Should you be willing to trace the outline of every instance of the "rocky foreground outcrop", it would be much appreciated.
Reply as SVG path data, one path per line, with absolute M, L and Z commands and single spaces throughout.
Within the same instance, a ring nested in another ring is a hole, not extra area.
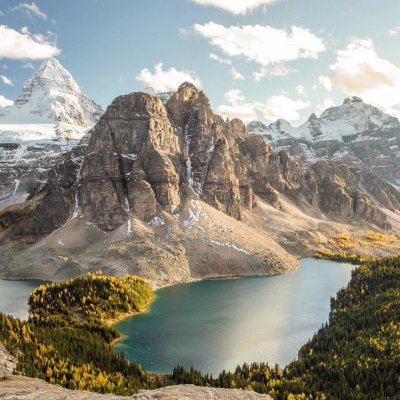
M 93 129 L 87 142 L 64 154 L 63 158 L 49 173 L 45 185 L 37 186 L 26 202 L 0 211 L 0 244 L 20 242 L 33 246 L 21 253 L 6 254 L 0 269 L 0 275 L 60 279 L 89 270 L 103 269 L 107 273 L 121 274 L 134 273 L 146 277 L 158 286 L 212 276 L 257 275 L 285 272 L 296 267 L 295 257 L 307 255 L 307 249 L 289 243 L 308 232 L 308 242 L 320 233 L 327 234 L 333 230 L 363 229 L 367 228 L 388 230 L 400 225 L 400 193 L 378 177 L 329 161 L 321 161 L 306 167 L 283 150 L 278 152 L 259 135 L 249 134 L 241 120 L 225 121 L 213 112 L 205 94 L 190 83 L 184 83 L 167 100 L 145 93 L 133 93 L 116 98 Z
M 1 342 L 0 344 L 0 381 L 11 376 L 13 374 L 16 367 L 16 360 L 5 348 Z M 0 390 L 0 395 L 1 393 L 1 388 Z
M 63 400 L 67 399 L 82 400 L 121 400 L 125 399 L 140 400 L 160 399 L 167 400 L 187 400 L 191 399 L 206 400 L 267 400 L 271 399 L 270 396 L 257 394 L 252 392 L 237 390 L 197 387 L 193 385 L 180 385 L 162 388 L 157 390 L 141 390 L 138 395 L 128 396 L 102 395 L 101 394 L 78 391 L 67 390 L 57 385 L 52 385 L 47 383 L 42 380 L 12 374 L 15 368 L 15 360 L 0 342 L 0 400 Z
M 192 385 L 182 385 L 166 387 L 156 390 L 144 390 L 133 396 L 125 396 L 105 395 L 93 393 L 67 390 L 55 385 L 48 384 L 43 381 L 36 379 L 18 376 L 13 376 L 5 380 L 0 381 L 0 400 L 63 400 L 67 399 L 76 400 L 149 400 L 153 399 L 166 400 L 271 400 L 270 396 L 242 390 L 199 387 Z

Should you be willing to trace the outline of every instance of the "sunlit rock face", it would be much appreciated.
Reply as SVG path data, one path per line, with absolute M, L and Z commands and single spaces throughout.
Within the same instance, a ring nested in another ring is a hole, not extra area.
M 283 150 L 278 152 L 259 135 L 250 134 L 241 120 L 225 121 L 211 110 L 208 98 L 192 84 L 184 83 L 164 102 L 158 96 L 140 92 L 121 96 L 115 99 L 93 129 L 87 142 L 63 156 L 62 160 L 52 172 L 43 188 L 36 189 L 31 198 L 40 217 L 34 228 L 22 227 L 18 233 L 24 235 L 24 228 L 31 235 L 49 233 L 78 214 L 105 231 L 111 231 L 126 223 L 131 214 L 146 222 L 162 211 L 172 215 L 179 214 L 179 208 L 190 199 L 202 200 L 218 210 L 241 221 L 245 211 L 251 212 L 256 205 L 256 196 L 277 209 L 282 209 L 279 197 L 283 195 L 299 206 L 317 204 L 323 214 L 341 222 L 364 220 L 384 229 L 391 228 L 381 207 L 398 210 L 400 206 L 399 192 L 378 178 L 362 174 L 342 164 L 325 161 L 314 163 L 311 167 L 302 165 Z M 339 114 L 355 129 L 360 129 L 367 117 L 382 120 L 381 128 L 394 129 L 397 120 L 388 117 L 353 97 L 340 108 L 327 110 L 319 120 L 314 114 L 307 122 L 308 137 L 332 136 L 333 132 L 327 121 L 336 121 Z M 356 125 L 353 120 L 356 112 L 360 116 Z M 274 126 L 286 126 L 282 120 Z M 259 128 L 261 124 L 252 124 Z M 271 126 L 266 130 L 272 132 Z

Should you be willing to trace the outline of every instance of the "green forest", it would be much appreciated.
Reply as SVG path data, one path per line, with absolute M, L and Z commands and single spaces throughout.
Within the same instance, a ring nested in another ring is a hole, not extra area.
M 148 305 L 152 298 L 152 292 L 146 282 L 137 277 L 117 278 L 93 274 L 58 284 L 42 285 L 33 292 L 29 300 L 31 309 L 29 321 L 25 323 L 0 313 L 0 341 L 14 354 L 20 354 L 17 371 L 74 389 L 83 389 L 106 393 L 131 394 L 142 388 L 153 388 L 164 385 L 190 383 L 197 385 L 230 388 L 240 388 L 268 394 L 276 400 L 324 399 L 341 400 L 400 399 L 400 256 L 365 262 L 353 271 L 351 280 L 346 288 L 339 291 L 336 298 L 332 298 L 329 320 L 299 352 L 299 359 L 282 368 L 264 363 L 243 364 L 232 371 L 223 371 L 216 377 L 205 375 L 198 371 L 177 366 L 171 374 L 162 378 L 146 373 L 140 365 L 135 365 L 114 352 L 111 343 L 118 334 L 106 321 L 117 317 L 122 313 L 140 311 Z
M 18 356 L 17 372 L 43 379 L 51 383 L 59 384 L 67 388 L 94 391 L 101 393 L 131 394 L 137 392 L 139 388 L 155 388 L 161 385 L 159 381 L 145 372 L 141 366 L 131 363 L 121 355 L 115 353 L 111 342 L 120 335 L 108 322 L 122 314 L 133 313 L 144 310 L 150 302 L 153 296 L 150 286 L 142 279 L 132 276 L 122 278 L 110 277 L 97 273 L 59 283 L 51 283 L 39 286 L 29 297 L 30 312 L 28 322 L 22 321 L 0 313 L 0 340 L 12 354 Z

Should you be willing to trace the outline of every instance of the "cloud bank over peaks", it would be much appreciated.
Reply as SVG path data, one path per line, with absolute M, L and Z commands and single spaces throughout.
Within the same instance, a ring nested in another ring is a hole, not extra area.
M 310 107 L 311 103 L 308 101 L 300 99 L 293 99 L 289 97 L 284 93 L 267 98 L 265 102 L 260 102 L 256 101 L 252 102 L 247 101 L 245 97 L 241 91 L 236 88 L 225 93 L 225 97 L 226 103 L 219 106 L 218 109 L 218 113 L 224 117 L 233 118 L 239 118 L 248 121 L 260 119 L 264 120 L 273 121 L 282 118 L 288 121 L 297 121 L 301 118 L 300 111 Z
M 154 66 L 154 73 L 147 68 L 142 69 L 136 77 L 137 80 L 141 82 L 147 87 L 151 87 L 157 92 L 165 92 L 172 91 L 177 89 L 181 83 L 186 82 L 190 82 L 199 88 L 201 85 L 201 81 L 193 72 L 187 71 L 182 71 L 178 70 L 173 67 L 167 69 L 163 69 L 163 63 L 159 63 Z
M 50 37 L 40 34 L 32 34 L 27 27 L 23 27 L 19 32 L 5 25 L 0 25 L 0 59 L 26 60 L 27 59 L 35 60 L 40 59 L 44 59 L 59 55 L 61 51 L 55 44 Z
M 334 90 L 338 90 L 349 96 L 356 95 L 363 98 L 365 102 L 375 105 L 382 109 L 388 113 L 400 117 L 400 68 L 391 62 L 379 56 L 376 50 L 373 42 L 369 39 L 353 39 L 345 49 L 337 51 L 335 63 L 330 66 L 331 74 L 328 76 L 319 76 L 319 84 L 329 92 Z

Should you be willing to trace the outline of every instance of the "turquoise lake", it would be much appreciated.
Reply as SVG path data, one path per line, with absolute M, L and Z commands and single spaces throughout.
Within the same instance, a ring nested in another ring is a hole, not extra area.
M 235 279 L 210 280 L 174 286 L 158 290 L 149 311 L 121 322 L 117 326 L 126 339 L 115 346 L 117 351 L 122 351 L 130 360 L 140 363 L 150 371 L 164 373 L 171 372 L 175 365 L 193 366 L 203 371 L 215 374 L 224 369 L 233 369 L 244 362 L 263 361 L 285 365 L 296 357 L 299 350 L 328 319 L 331 297 L 350 280 L 352 265 L 312 259 L 303 259 L 296 271 L 287 274 L 267 277 L 254 277 Z M 28 314 L 27 296 L 43 281 L 27 280 L 0 280 L 0 310 L 15 317 L 26 319 Z
M 27 301 L 30 294 L 36 287 L 43 283 L 43 281 L 37 280 L 0 280 L 0 311 L 17 318 L 27 319 L 28 315 L 28 309 L 29 309 Z
M 205 372 L 216 374 L 223 369 L 233 369 L 244 362 L 263 361 L 273 364 L 285 365 L 297 357 L 298 351 L 329 318 L 330 298 L 351 279 L 352 265 L 312 259 L 303 259 L 296 271 L 284 275 L 218 280 L 210 280 L 173 286 L 161 289 L 156 292 L 156 298 L 147 312 L 121 322 L 116 326 L 126 338 L 115 346 L 116 350 L 125 354 L 128 359 L 141 364 L 149 371 L 164 373 L 172 372 L 175 365 L 192 366 Z

